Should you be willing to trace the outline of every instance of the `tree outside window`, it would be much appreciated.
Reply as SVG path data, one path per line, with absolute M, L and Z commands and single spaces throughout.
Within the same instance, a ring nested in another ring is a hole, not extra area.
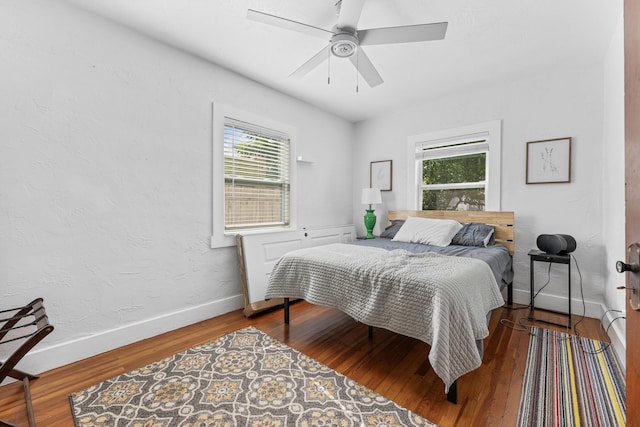
M 420 186 L 421 208 L 425 210 L 485 210 L 487 152 L 478 152 L 470 154 L 442 157 L 429 158 L 422 161 L 422 177 Z

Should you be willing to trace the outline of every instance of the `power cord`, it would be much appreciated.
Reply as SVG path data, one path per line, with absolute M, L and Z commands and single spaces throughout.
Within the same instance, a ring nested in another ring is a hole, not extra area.
M 549 261 L 548 274 L 547 280 L 543 285 L 535 294 L 533 298 L 534 300 L 538 295 L 538 294 L 550 284 L 551 278 L 550 272 L 552 263 L 550 262 Z M 531 307 L 531 304 L 523 305 L 518 307 L 514 307 L 513 304 L 510 306 L 504 305 L 503 308 L 504 308 L 512 310 L 519 310 L 529 308 Z
M 500 324 L 511 329 L 518 331 L 528 331 L 529 333 L 533 325 L 525 323 L 527 319 L 521 318 L 516 322 L 509 319 L 503 318 L 500 320 Z M 518 308 L 513 309 L 517 310 Z
M 548 286 L 551 280 L 551 276 L 550 274 L 552 262 L 549 262 L 548 271 L 548 277 L 546 282 L 535 294 L 533 298 L 535 300 L 539 293 Z
M 623 313 L 623 311 L 619 310 L 612 309 L 607 311 L 601 316 L 600 320 L 601 330 L 604 329 L 606 335 L 608 338 L 608 331 L 615 321 L 622 319 L 626 319 L 625 315 L 616 317 L 611 320 L 606 328 L 602 327 L 603 321 L 604 323 L 604 318 L 608 313 L 613 312 Z M 588 354 L 599 354 L 604 352 L 613 344 L 610 342 L 605 342 L 602 340 L 599 341 L 604 342 L 605 345 L 602 345 L 599 350 L 593 351 L 584 348 L 582 341 L 579 342 L 583 351 Z M 581 337 L 577 330 L 576 332 L 576 336 Z
M 531 307 L 531 304 L 523 305 L 516 307 L 512 304 L 510 306 L 504 305 L 503 304 L 503 308 L 511 310 L 519 310 L 526 309 Z M 548 273 L 548 277 L 546 283 L 535 293 L 534 298 L 548 285 L 549 285 L 551 278 L 550 273 L 551 267 L 551 263 L 549 263 Z M 507 319 L 502 319 L 505 320 L 509 320 Z
M 578 261 L 574 255 L 570 254 L 576 267 L 579 277 L 581 299 L 583 311 L 580 320 L 573 325 L 574 332 L 576 337 L 582 338 L 577 328 L 580 323 L 583 322 L 586 316 L 586 305 L 584 295 L 583 280 Z M 506 318 L 502 318 L 499 323 L 504 326 L 517 331 L 525 331 L 532 335 L 531 328 L 536 325 L 530 324 L 526 318 L 521 318 L 516 322 Z M 620 310 L 611 309 L 606 311 L 600 318 L 600 322 L 601 330 L 604 329 L 606 337 L 608 337 L 608 332 L 613 323 L 620 319 L 627 319 L 624 315 L 613 318 L 609 323 L 605 329 L 603 326 L 604 318 L 608 313 L 613 312 L 624 313 Z M 600 341 L 605 343 L 598 350 L 592 351 L 584 348 L 583 342 L 579 340 L 580 347 L 585 354 L 599 354 L 604 352 L 612 345 L 611 342 L 605 342 L 601 339 Z M 546 283 L 535 293 L 533 298 L 537 297 L 540 292 L 550 283 L 551 277 L 550 272 L 552 263 L 549 261 L 548 276 Z M 503 308 L 511 310 L 518 310 L 530 308 L 531 304 L 518 307 L 510 306 L 503 306 Z M 565 340 L 569 339 L 569 329 L 567 326 L 567 336 L 560 339 Z
M 579 335 L 576 328 L 585 318 L 586 314 L 586 306 L 584 297 L 583 284 L 583 280 L 580 268 L 579 269 L 579 264 L 577 260 L 573 254 L 570 255 L 573 260 L 577 270 L 579 277 L 580 288 L 581 298 L 583 309 L 583 311 L 581 319 L 574 325 L 573 324 L 574 331 L 578 337 Z
M 580 289 L 583 308 L 583 313 L 581 318 L 573 327 L 576 336 L 582 338 L 577 328 L 580 323 L 586 318 L 586 306 L 583 289 L 583 282 L 581 273 L 578 262 L 574 255 L 570 254 L 576 266 L 580 279 Z M 626 316 L 619 316 L 612 319 L 606 329 L 603 326 L 604 318 L 608 313 L 613 312 L 623 313 L 623 311 L 614 309 L 607 310 L 601 317 L 600 320 L 601 331 L 604 328 L 606 337 L 608 338 L 608 332 L 613 323 L 621 318 L 626 320 Z M 598 341 L 604 342 L 605 345 L 601 346 L 601 348 L 595 351 L 588 350 L 584 348 L 582 341 L 580 341 L 581 349 L 588 354 L 599 354 L 607 350 L 612 344 L 602 339 Z

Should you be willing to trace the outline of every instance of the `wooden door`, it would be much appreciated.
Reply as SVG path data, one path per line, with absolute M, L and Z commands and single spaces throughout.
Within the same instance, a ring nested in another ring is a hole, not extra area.
M 640 242 L 640 0 L 624 0 L 625 84 L 625 160 L 626 236 L 627 247 L 635 242 Z M 627 318 L 626 339 L 627 352 L 626 357 L 627 379 L 627 426 L 640 426 L 640 311 L 633 310 L 627 305 L 626 314 Z

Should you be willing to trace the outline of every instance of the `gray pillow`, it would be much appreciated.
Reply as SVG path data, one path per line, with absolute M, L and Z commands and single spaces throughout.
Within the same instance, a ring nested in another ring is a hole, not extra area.
M 385 229 L 381 234 L 380 237 L 382 238 L 386 238 L 393 239 L 398 231 L 404 223 L 404 220 L 392 220 L 391 222 L 392 224 Z
M 495 244 L 495 230 L 493 226 L 480 223 L 468 223 L 463 226 L 453 238 L 451 243 L 452 245 L 473 246 L 486 247 Z

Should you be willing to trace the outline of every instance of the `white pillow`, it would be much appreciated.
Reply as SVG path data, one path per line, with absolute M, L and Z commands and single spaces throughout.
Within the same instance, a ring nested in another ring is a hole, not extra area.
M 392 240 L 395 241 L 418 243 L 444 247 L 449 245 L 455 235 L 462 227 L 460 223 L 454 220 L 448 220 L 413 217 L 408 217 L 405 222 Z

